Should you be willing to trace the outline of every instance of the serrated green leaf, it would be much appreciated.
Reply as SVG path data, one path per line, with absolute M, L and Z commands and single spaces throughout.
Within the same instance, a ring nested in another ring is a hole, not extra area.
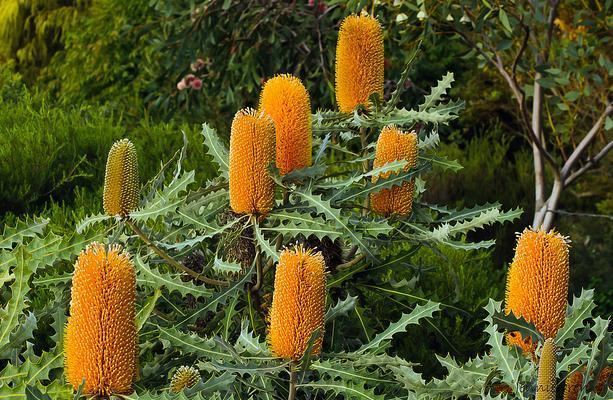
M 384 400 L 386 396 L 375 394 L 374 390 L 365 387 L 365 382 L 356 383 L 341 381 L 323 378 L 316 381 L 305 383 L 298 385 L 298 388 L 307 387 L 315 390 L 319 390 L 325 392 L 332 392 L 337 395 L 341 395 L 348 400 L 356 399 L 363 400 Z
M 27 238 L 31 238 L 42 234 L 50 219 L 39 218 L 35 218 L 32 220 L 17 220 L 15 227 L 7 226 L 6 225 L 0 238 L 0 249 L 11 249 L 14 245 L 23 243 L 23 240 Z
M 221 176 L 227 179 L 229 171 L 229 158 L 228 151 L 219 138 L 215 130 L 205 123 L 201 126 L 203 127 L 202 134 L 204 138 L 204 143 L 207 148 L 207 153 L 212 156 L 213 159 L 219 167 L 219 172 Z
M 184 296 L 190 294 L 197 298 L 199 297 L 206 298 L 212 296 L 213 292 L 212 290 L 202 285 L 194 285 L 191 281 L 184 282 L 180 279 L 180 275 L 162 271 L 156 268 L 150 267 L 141 257 L 138 253 L 134 259 L 135 266 L 137 270 L 137 283 L 140 285 L 145 285 L 154 289 L 162 287 L 166 288 L 170 292 L 177 292 Z
M 103 213 L 93 214 L 95 215 L 88 216 L 79 222 L 75 228 L 77 233 L 83 233 L 89 228 L 94 225 L 108 220 L 113 219 L 114 218 Z
M 260 249 L 269 257 L 275 262 L 279 262 L 279 256 L 276 250 L 264 236 L 260 227 L 259 223 L 257 221 L 253 223 L 253 226 L 255 237 Z
M 188 191 L 188 186 L 194 182 L 195 172 L 190 171 L 183 174 L 176 179 L 173 179 L 169 185 L 163 188 L 163 190 L 158 192 L 156 196 L 150 201 L 145 203 L 140 209 L 131 213 L 129 217 L 135 221 L 146 222 L 151 221 L 175 211 L 184 200 L 178 196 Z
M 360 234 L 350 227 L 347 220 L 341 216 L 340 210 L 333 208 L 329 201 L 322 199 L 321 195 L 316 195 L 306 191 L 297 190 L 293 193 L 297 194 L 314 207 L 318 212 L 323 214 L 340 228 L 352 239 L 353 243 L 357 244 L 364 253 L 371 259 L 375 259 L 374 255 L 371 251 L 368 246 L 363 240 Z
M 440 101 L 443 96 L 447 94 L 447 90 L 451 88 L 451 85 L 454 81 L 454 74 L 451 72 L 449 72 L 438 81 L 436 86 L 432 88 L 429 94 L 425 96 L 424 102 L 419 105 L 419 111 L 423 111 L 428 110 L 433 106 Z
M 357 352 L 377 351 L 386 345 L 396 333 L 404 332 L 409 325 L 414 324 L 418 324 L 422 318 L 428 318 L 432 317 L 433 313 L 440 310 L 440 304 L 429 300 L 425 305 L 416 305 L 413 311 L 407 314 L 403 314 L 399 320 L 391 324 L 382 332 L 376 335 L 374 339 L 360 348 Z
M 356 302 L 358 298 L 356 296 L 352 296 L 348 294 L 345 299 L 338 299 L 337 303 L 333 306 L 329 307 L 326 313 L 325 318 L 326 323 L 331 321 L 341 316 L 345 316 L 354 309 Z
M 13 274 L 15 278 L 11 286 L 11 296 L 6 306 L 0 309 L 0 353 L 4 353 L 10 344 L 11 333 L 18 327 L 21 314 L 27 307 L 27 295 L 29 291 L 29 278 L 34 272 L 32 263 L 30 263 L 31 256 L 22 245 L 14 250 L 14 265 Z

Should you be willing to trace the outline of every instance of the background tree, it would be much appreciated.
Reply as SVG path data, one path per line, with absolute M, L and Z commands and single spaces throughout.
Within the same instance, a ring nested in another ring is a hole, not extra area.
M 610 135 L 613 122 L 610 117 L 613 110 L 609 96 L 610 88 L 609 80 L 613 67 L 606 50 L 610 47 L 610 40 L 605 32 L 610 21 L 610 3 L 593 2 L 587 7 L 576 7 L 573 1 L 520 1 L 494 2 L 470 0 L 462 1 L 429 2 L 419 1 L 408 6 L 425 24 L 425 29 L 431 33 L 455 35 L 471 49 L 469 55 L 475 56 L 483 69 L 494 68 L 506 84 L 516 103 L 516 113 L 527 142 L 532 147 L 535 189 L 533 227 L 552 229 L 562 195 L 581 177 L 601 163 L 613 146 Z

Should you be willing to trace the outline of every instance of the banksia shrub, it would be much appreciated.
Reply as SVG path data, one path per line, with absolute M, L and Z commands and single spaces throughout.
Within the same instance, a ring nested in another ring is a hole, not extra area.
M 536 400 L 555 400 L 556 394 L 556 347 L 553 339 L 549 338 L 544 343 L 541 353 L 538 370 Z
M 230 142 L 229 167 L 229 187 L 230 205 L 233 211 L 239 214 L 266 214 L 274 207 L 274 182 L 269 171 L 270 164 L 274 162 L 275 154 L 275 133 L 273 121 L 269 116 L 251 109 L 244 109 L 237 112 L 232 123 Z
M 135 317 L 136 282 L 134 266 L 128 254 L 118 245 L 112 246 L 107 250 L 103 244 L 93 243 L 80 254 L 76 262 L 72 282 L 70 313 L 66 327 L 64 348 L 65 358 L 65 371 L 68 382 L 77 389 L 85 378 L 84 394 L 98 396 L 108 396 L 112 394 L 127 394 L 132 392 L 132 384 L 137 372 L 137 335 Z
M 312 143 L 311 110 L 309 96 L 307 91 L 300 79 L 288 74 L 284 74 L 273 77 L 265 83 L 260 99 L 259 110 L 270 116 L 274 122 L 276 135 L 276 165 L 282 176 L 294 170 L 309 167 L 312 163 Z
M 139 181 L 137 157 L 136 151 L 134 145 L 127 139 L 123 139 L 114 143 L 109 152 L 106 167 L 103 197 L 103 204 L 105 212 L 110 215 L 124 217 L 137 208 L 139 199 Z
M 299 360 L 304 354 L 312 334 L 319 328 L 319 335 L 312 348 L 312 354 L 319 354 L 321 350 L 324 324 L 324 307 L 326 291 L 325 263 L 321 253 L 317 253 L 298 245 L 295 249 L 282 251 L 276 271 L 268 337 L 269 344 L 273 353 L 278 357 L 294 360 Z
M 178 393 L 182 391 L 187 388 L 194 386 L 200 379 L 200 373 L 197 368 L 185 366 L 180 366 L 174 374 L 171 380 L 170 389 L 172 393 Z
M 554 231 L 548 232 L 527 229 L 519 236 L 514 258 L 508 273 L 506 292 L 506 306 L 505 311 L 507 315 L 511 313 L 533 324 L 545 338 L 553 338 L 564 323 L 567 305 L 567 300 L 569 269 L 569 248 L 566 238 Z M 517 345 L 528 351 L 533 351 L 536 345 L 529 338 L 523 339 L 518 332 L 512 332 L 507 337 L 507 342 L 512 345 Z
M 384 46 L 382 29 L 378 21 L 367 14 L 359 15 L 350 15 L 344 19 L 340 27 L 336 51 L 336 99 L 341 112 L 351 112 L 357 105 L 362 104 L 368 106 L 370 96 L 374 93 L 378 93 L 383 97 L 384 73 Z
M 382 130 L 376 145 L 376 150 L 373 168 L 381 167 L 390 162 L 401 160 L 406 160 L 405 172 L 417 165 L 418 147 L 418 140 L 415 132 L 406 133 L 394 126 L 387 126 Z M 402 216 L 405 216 L 411 213 L 413 200 L 414 188 L 414 179 L 409 181 L 405 181 L 399 186 L 394 186 L 388 189 L 384 189 L 371 195 L 371 205 L 373 210 L 377 213 L 386 216 L 394 214 Z M 390 175 L 390 171 L 377 176 L 373 176 L 371 181 L 376 182 L 380 177 L 386 178 Z

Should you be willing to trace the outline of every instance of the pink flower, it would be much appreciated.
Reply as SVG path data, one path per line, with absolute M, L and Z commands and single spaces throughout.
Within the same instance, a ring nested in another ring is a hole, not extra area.
M 314 5 L 314 0 L 309 0 L 308 2 L 308 6 L 311 7 L 315 6 Z
M 202 80 L 198 78 L 194 78 L 190 83 L 191 88 L 195 90 L 200 90 L 202 87 Z
M 190 86 L 192 81 L 197 78 L 192 74 L 188 74 L 182 79 L 184 79 L 187 86 Z
M 318 3 L 317 10 L 317 11 L 319 14 L 323 14 L 327 9 L 327 4 L 326 6 L 325 2 L 320 0 Z
M 177 83 L 177 86 L 176 86 L 179 91 L 186 89 L 187 85 L 184 78 Z
M 194 72 L 196 72 L 203 68 L 205 65 L 205 61 L 199 58 L 196 61 L 191 64 L 190 65 L 191 70 Z

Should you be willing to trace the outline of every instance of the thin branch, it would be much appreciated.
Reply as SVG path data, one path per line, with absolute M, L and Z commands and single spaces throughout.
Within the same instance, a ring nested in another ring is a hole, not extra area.
M 125 222 L 142 241 L 153 250 L 153 252 L 174 267 L 186 273 L 195 279 L 211 285 L 222 286 L 229 286 L 229 282 L 214 279 L 206 277 L 199 273 L 187 267 L 173 259 L 165 252 L 153 243 L 132 220 L 128 218 Z
M 576 162 L 578 161 L 582 154 L 589 146 L 594 139 L 601 128 L 604 124 L 608 115 L 610 115 L 613 111 L 613 106 L 610 102 L 604 111 L 575 149 L 565 163 L 561 171 L 561 174 L 564 179 L 569 175 L 570 171 Z
M 538 149 L 544 156 L 548 163 L 551 165 L 554 175 L 559 174 L 557 163 L 553 158 L 546 150 L 540 140 L 532 129 L 529 118 L 523 103 L 524 96 L 522 91 L 505 68 L 499 57 L 496 61 L 486 53 L 473 42 L 466 34 L 451 27 L 452 30 L 457 34 L 470 46 L 475 49 L 491 64 L 497 68 L 500 73 L 507 82 L 517 101 L 524 125 L 529 136 L 531 142 L 535 143 Z
M 565 188 L 571 184 L 579 177 L 598 163 L 601 159 L 605 157 L 612 148 L 613 150 L 613 141 L 607 144 L 595 157 L 588 159 L 586 163 L 579 169 L 573 173 L 567 178 L 566 178 L 564 182 Z
M 345 263 L 339 265 L 335 268 L 338 270 L 346 269 L 351 267 L 355 265 L 365 258 L 365 256 L 364 254 L 360 254 L 351 260 Z

